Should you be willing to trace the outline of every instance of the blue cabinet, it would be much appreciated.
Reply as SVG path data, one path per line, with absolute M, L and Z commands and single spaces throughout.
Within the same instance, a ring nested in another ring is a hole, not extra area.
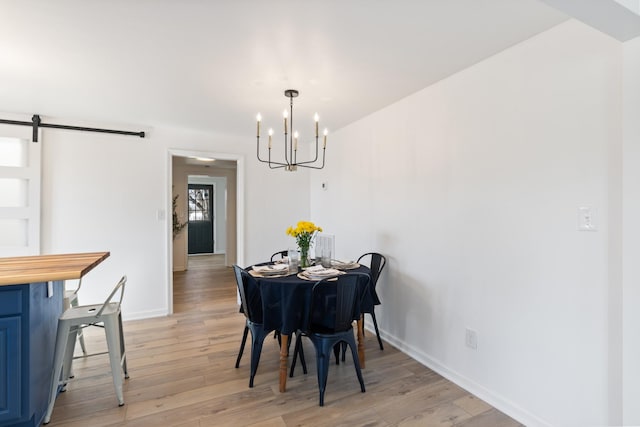
M 20 414 L 20 397 L 21 393 L 20 376 L 20 334 L 21 330 L 20 325 L 21 318 L 18 316 L 0 318 L 0 378 L 2 381 L 0 384 L 0 423 L 10 420 L 19 418 Z
M 55 282 L 53 286 L 54 293 L 49 297 L 46 283 L 0 286 L 0 427 L 35 427 L 40 425 L 47 405 L 50 377 L 52 369 L 54 344 L 58 318 L 62 312 L 63 282 Z

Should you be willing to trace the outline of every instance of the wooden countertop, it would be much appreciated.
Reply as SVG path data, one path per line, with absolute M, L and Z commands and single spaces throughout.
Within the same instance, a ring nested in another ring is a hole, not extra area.
M 5 285 L 23 284 L 72 279 L 79 279 L 109 256 L 111 252 L 96 252 L 92 253 L 63 254 L 0 258 L 0 286 Z

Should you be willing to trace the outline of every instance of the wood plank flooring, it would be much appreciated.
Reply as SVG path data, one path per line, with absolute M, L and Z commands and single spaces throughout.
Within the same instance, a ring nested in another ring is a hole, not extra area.
M 279 352 L 276 340 L 267 337 L 253 388 L 248 388 L 250 347 L 248 343 L 239 369 L 233 368 L 245 322 L 236 305 L 236 287 L 231 269 L 222 265 L 221 256 L 191 257 L 189 271 L 174 274 L 174 315 L 168 317 L 125 322 L 124 329 L 130 378 L 124 386 L 125 406 L 117 407 L 107 355 L 75 360 L 74 365 L 75 378 L 57 399 L 50 426 L 132 426 L 157 426 L 188 427 L 224 426 L 276 427 L 287 426 L 509 426 L 522 425 L 387 344 L 384 351 L 379 350 L 375 336 L 368 333 L 366 337 L 367 364 L 363 374 L 367 391 L 361 394 L 351 359 L 330 369 L 324 407 L 319 407 L 314 351 L 307 339 L 304 344 L 310 373 L 303 375 L 300 369 L 288 381 L 286 394 L 278 391 Z M 103 330 L 88 327 L 85 337 L 90 352 L 106 350 Z M 129 290 L 136 283 L 128 283 Z

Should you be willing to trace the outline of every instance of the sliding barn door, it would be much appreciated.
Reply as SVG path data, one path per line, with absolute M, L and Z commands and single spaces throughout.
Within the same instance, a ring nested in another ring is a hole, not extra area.
M 40 215 L 41 161 L 41 142 L 35 143 L 31 141 L 31 129 L 27 127 L 2 125 L 0 129 L 0 257 L 11 256 L 36 255 L 40 253 Z

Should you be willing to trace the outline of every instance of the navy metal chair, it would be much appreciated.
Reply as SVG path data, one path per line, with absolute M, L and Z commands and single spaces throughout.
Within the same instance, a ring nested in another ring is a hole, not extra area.
M 247 272 L 237 265 L 233 266 L 237 284 L 240 295 L 242 311 L 246 319 L 242 340 L 236 362 L 235 367 L 239 368 L 240 363 L 249 331 L 251 331 L 251 362 L 249 387 L 253 387 L 254 379 L 258 366 L 265 337 L 274 329 L 265 329 L 263 324 L 262 303 L 259 290 L 253 279 Z
M 331 355 L 340 343 L 345 343 L 350 347 L 356 372 L 362 392 L 366 391 L 361 371 L 352 324 L 360 315 L 360 306 L 362 297 L 367 290 L 370 279 L 368 275 L 359 273 L 351 273 L 342 275 L 332 279 L 323 279 L 315 284 L 312 291 L 312 301 L 307 330 L 297 335 L 290 375 L 294 372 L 297 354 L 302 350 L 301 336 L 305 336 L 313 342 L 316 352 L 318 387 L 319 385 L 319 405 L 323 407 Z
M 287 256 L 288 256 L 288 250 L 283 250 L 275 253 L 271 256 L 270 261 L 273 262 L 277 260 L 278 259 L 282 259 Z
M 380 349 L 380 350 L 384 350 L 378 327 L 375 311 L 375 305 L 379 305 L 381 302 L 377 294 L 376 289 L 377 282 L 386 263 L 386 258 L 381 254 L 374 252 L 370 252 L 359 257 L 357 261 L 359 263 L 366 257 L 370 256 L 371 281 L 369 290 L 372 296 L 374 303 L 369 314 L 371 315 Z M 344 361 L 344 354 L 343 359 Z

